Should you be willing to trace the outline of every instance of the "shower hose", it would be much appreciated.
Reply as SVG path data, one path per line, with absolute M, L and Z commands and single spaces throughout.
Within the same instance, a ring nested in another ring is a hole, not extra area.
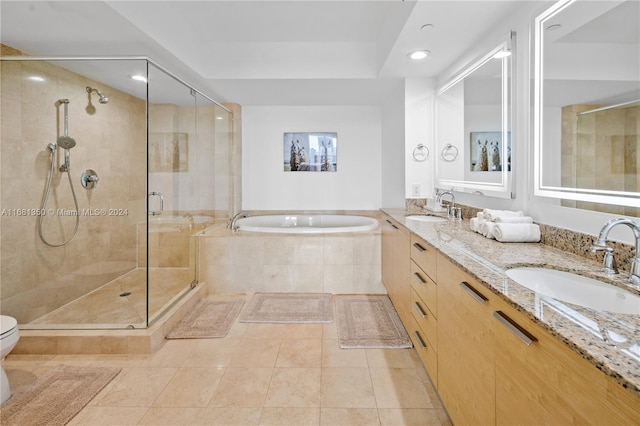
M 75 218 L 75 225 L 73 231 L 69 237 L 61 243 L 52 243 L 46 240 L 43 231 L 43 220 L 45 215 L 47 202 L 50 194 L 52 181 L 55 170 L 55 166 L 57 154 L 57 147 L 52 144 L 49 147 L 52 152 L 50 173 L 49 174 L 45 191 L 42 203 L 41 213 L 38 217 L 38 230 L 41 240 L 47 245 L 51 247 L 60 247 L 65 245 L 73 239 L 78 229 L 80 218 L 78 204 L 70 172 L 70 167 L 65 167 L 74 201 L 76 213 Z

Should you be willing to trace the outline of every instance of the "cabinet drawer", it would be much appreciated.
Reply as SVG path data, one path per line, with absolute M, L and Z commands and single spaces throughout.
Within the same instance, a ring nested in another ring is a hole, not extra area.
M 428 276 L 434 280 L 436 279 L 436 256 L 437 252 L 435 248 L 414 234 L 411 234 L 411 258 Z
M 415 321 L 423 333 L 424 337 L 426 337 L 427 343 L 431 343 L 431 344 L 437 353 L 437 319 L 428 308 L 416 292 L 412 290 L 411 293 L 411 312 Z
M 410 337 L 421 360 L 427 371 L 436 389 L 438 388 L 438 361 L 437 352 L 434 346 L 431 345 L 424 335 L 423 331 L 420 328 L 413 317 L 408 325 L 408 329 Z
M 437 287 L 435 282 L 420 268 L 411 260 L 411 287 L 427 306 L 437 319 Z

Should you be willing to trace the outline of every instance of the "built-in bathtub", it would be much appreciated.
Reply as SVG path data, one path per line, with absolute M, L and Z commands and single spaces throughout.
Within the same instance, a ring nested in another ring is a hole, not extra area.
M 387 293 L 381 281 L 381 234 L 377 211 L 359 211 L 352 214 L 300 214 L 249 212 L 251 216 L 236 221 L 239 231 L 230 230 L 222 224 L 210 228 L 198 238 L 199 249 L 200 281 L 205 281 L 210 294 L 230 294 L 260 292 L 322 292 L 338 294 L 366 294 Z
M 318 214 L 312 215 L 298 214 L 288 215 L 266 215 L 252 216 L 239 219 L 236 223 L 239 231 L 270 233 L 317 234 L 372 231 L 378 228 L 379 224 L 375 218 L 363 216 L 326 214 Z

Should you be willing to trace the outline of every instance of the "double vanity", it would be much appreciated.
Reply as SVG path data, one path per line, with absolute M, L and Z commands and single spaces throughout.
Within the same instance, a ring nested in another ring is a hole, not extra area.
M 382 228 L 382 279 L 425 367 L 454 423 L 461 424 L 640 424 L 640 287 L 626 284 L 626 272 L 611 278 L 600 272 L 599 262 L 562 251 L 543 244 L 500 243 L 470 231 L 468 221 L 439 218 L 435 216 L 410 217 L 405 209 L 383 209 Z

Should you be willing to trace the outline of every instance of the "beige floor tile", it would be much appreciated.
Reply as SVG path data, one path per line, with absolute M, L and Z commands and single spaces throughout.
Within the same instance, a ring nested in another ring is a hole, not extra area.
M 87 406 L 74 417 L 68 424 L 68 426 L 102 426 L 111 425 L 116 426 L 137 425 L 149 409 L 146 407 L 109 407 Z
M 125 406 L 150 407 L 176 373 L 177 369 L 173 368 L 149 368 L 134 367 L 123 369 L 90 404 L 100 406 Z
M 368 367 L 366 355 L 364 349 L 341 349 L 339 346 L 338 340 L 328 339 L 323 340 L 322 361 L 322 367 L 337 368 L 364 368 Z
M 142 366 L 147 367 L 181 367 L 185 361 L 195 349 L 198 344 L 198 339 L 175 339 L 173 340 L 166 340 L 160 349 L 142 362 Z
M 229 364 L 230 367 L 251 367 L 249 368 L 265 367 L 274 368 L 281 341 L 269 339 L 242 339 L 233 352 Z
M 322 339 L 309 340 L 305 339 L 297 339 L 295 340 L 283 340 L 280 346 L 279 352 L 276 361 L 276 367 L 314 367 L 318 368 L 321 366 L 322 354 Z
M 219 384 L 209 405 L 212 407 L 263 407 L 268 391 L 273 369 L 269 368 L 227 368 Z
M 341 425 L 350 426 L 370 426 L 379 425 L 378 410 L 374 408 L 322 408 L 321 411 L 320 424 L 326 426 L 337 426 Z
M 153 407 L 207 407 L 218 384 L 224 372 L 224 368 L 180 368 L 154 403 Z
M 323 329 L 323 324 L 285 324 L 284 330 L 283 339 L 322 339 Z
M 140 425 L 167 425 L 171 426 L 182 425 L 196 425 L 201 424 L 199 420 L 201 419 L 206 409 L 204 408 L 188 408 L 182 407 L 178 408 L 160 407 L 150 407 L 138 424 Z
M 325 324 L 323 324 L 323 334 L 322 338 L 325 339 L 332 339 L 337 340 L 338 338 L 336 325 L 334 320 L 334 322 L 333 323 Z
M 273 425 L 310 426 L 319 425 L 320 413 L 319 408 L 271 408 L 265 407 L 263 410 L 259 425 L 269 426 Z
M 198 423 L 202 425 L 249 426 L 258 426 L 262 412 L 262 408 L 224 407 L 208 407 Z
M 266 400 L 264 407 L 320 407 L 320 392 L 321 368 L 275 368 L 273 373 Z
M 370 371 L 378 408 L 435 408 L 426 389 L 424 381 L 415 369 L 386 369 L 372 368 Z
M 417 357 L 414 357 L 414 349 L 365 349 L 368 365 L 371 368 L 411 368 L 415 369 L 419 366 Z
M 431 425 L 438 426 L 442 424 L 436 410 L 434 409 L 379 409 L 380 424 L 383 426 L 424 426 Z
M 245 334 L 249 324 L 239 322 L 237 318 L 224 338 L 225 339 L 237 339 L 242 338 L 244 334 Z
M 376 408 L 376 402 L 369 372 L 367 368 L 322 368 L 321 391 L 321 407 L 344 408 Z
M 227 367 L 241 341 L 238 339 L 202 339 L 197 340 L 198 344 L 183 364 L 183 367 Z
M 242 337 L 245 339 L 281 339 L 284 337 L 286 326 L 288 324 L 272 323 L 247 323 L 247 327 Z

